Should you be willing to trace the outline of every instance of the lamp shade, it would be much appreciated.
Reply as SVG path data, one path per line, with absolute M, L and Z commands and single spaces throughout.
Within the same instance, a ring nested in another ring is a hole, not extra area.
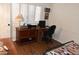
M 20 21 L 23 20 L 23 17 L 20 13 L 17 17 L 16 15 L 16 19 L 15 17 L 16 21 Z

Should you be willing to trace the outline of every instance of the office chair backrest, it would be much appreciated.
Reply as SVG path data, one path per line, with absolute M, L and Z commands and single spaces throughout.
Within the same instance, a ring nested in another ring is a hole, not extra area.
M 56 25 L 52 25 L 51 28 L 50 26 L 47 32 L 48 35 L 52 35 L 55 31 L 56 27 Z
M 47 42 L 49 42 L 52 38 L 53 33 L 54 34 L 56 27 L 56 25 L 52 25 L 51 28 L 50 26 L 46 32 L 44 32 L 44 35 L 42 39 Z

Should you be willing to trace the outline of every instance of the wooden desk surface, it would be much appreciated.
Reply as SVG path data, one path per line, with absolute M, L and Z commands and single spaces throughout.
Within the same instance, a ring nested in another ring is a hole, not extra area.
M 29 28 L 26 26 L 22 27 L 16 27 L 16 30 L 20 30 L 21 32 L 21 30 L 32 29 L 38 30 L 41 29 L 48 29 L 46 28 L 35 27 Z
M 8 55 L 16 55 L 17 53 L 17 52 L 12 40 L 8 38 L 3 38 L 5 39 L 0 39 L 0 41 L 2 41 L 4 45 L 6 45 L 8 48 Z

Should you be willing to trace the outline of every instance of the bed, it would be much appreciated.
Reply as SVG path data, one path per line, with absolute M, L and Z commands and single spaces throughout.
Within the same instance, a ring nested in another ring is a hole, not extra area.
M 61 44 L 63 45 L 54 49 L 49 50 L 44 53 L 46 55 L 79 55 L 79 45 L 73 41 L 70 41 L 64 44 Z

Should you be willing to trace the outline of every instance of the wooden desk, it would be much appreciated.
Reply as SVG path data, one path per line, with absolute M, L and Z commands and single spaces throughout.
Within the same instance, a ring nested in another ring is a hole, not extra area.
M 43 32 L 46 31 L 46 28 L 34 27 L 33 28 L 21 27 L 19 28 L 18 26 L 16 29 L 16 40 L 19 41 L 24 40 L 22 39 L 26 40 L 25 39 L 27 40 L 27 38 L 32 38 L 37 41 L 41 39 L 42 39 Z

